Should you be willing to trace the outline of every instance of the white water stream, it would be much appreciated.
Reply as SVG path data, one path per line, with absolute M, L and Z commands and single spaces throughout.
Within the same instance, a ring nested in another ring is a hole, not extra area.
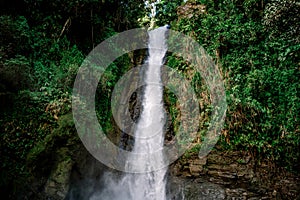
M 129 170 L 140 171 L 146 171 L 149 173 L 141 174 L 135 174 L 131 180 L 132 188 L 131 187 L 132 199 L 138 200 L 143 199 L 148 200 L 162 200 L 166 199 L 165 194 L 165 187 L 166 183 L 165 179 L 166 169 L 164 168 L 157 171 L 150 172 L 164 165 L 164 156 L 162 152 L 164 141 L 164 135 L 163 131 L 165 114 L 163 106 L 163 102 L 162 98 L 163 94 L 163 89 L 161 85 L 161 67 L 163 64 L 165 54 L 167 50 L 167 46 L 165 43 L 165 39 L 167 28 L 168 27 L 164 26 L 149 32 L 149 55 L 147 65 L 144 96 L 143 101 L 143 110 L 137 125 L 137 129 L 135 132 L 135 142 L 133 150 L 134 156 L 130 156 L 128 159 L 132 159 L 131 162 L 136 164 Z
M 149 32 L 149 45 L 148 43 L 149 55 L 145 66 L 147 67 L 144 82 L 145 86 L 142 105 L 143 108 L 135 131 L 135 140 L 132 152 L 127 159 L 128 166 L 126 166 L 127 171 L 144 172 L 142 173 L 126 173 L 118 180 L 114 180 L 110 177 L 108 175 L 104 181 L 105 189 L 100 193 L 90 198 L 93 200 L 149 200 L 166 200 L 166 174 L 167 168 L 161 168 L 164 164 L 164 156 L 162 152 L 164 141 L 164 131 L 163 133 L 165 118 L 166 114 L 163 107 L 163 88 L 161 84 L 161 69 L 167 49 L 166 40 L 166 35 L 168 30 L 168 26 L 164 26 L 156 29 Z

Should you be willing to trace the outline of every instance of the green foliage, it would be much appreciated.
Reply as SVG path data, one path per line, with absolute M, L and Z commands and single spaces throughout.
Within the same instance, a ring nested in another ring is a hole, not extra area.
M 51 162 L 48 164 L 52 164 L 50 159 L 42 160 L 40 159 L 45 159 L 45 156 L 49 155 L 50 157 L 48 158 L 55 157 L 57 143 L 64 143 L 64 146 L 70 145 L 75 143 L 74 142 L 79 142 L 79 137 L 76 137 L 76 133 L 72 114 L 66 114 L 68 115 L 64 115 L 59 119 L 58 123 L 58 127 L 55 129 L 49 134 L 44 138 L 37 143 L 29 152 L 26 156 L 26 162 L 31 165 L 37 165 L 41 167 L 45 167 L 46 165 L 42 166 L 40 162 Z
M 156 9 L 157 9 L 157 13 L 156 15 L 157 21 L 157 25 L 159 26 L 163 26 L 167 24 L 170 24 L 170 22 L 177 20 L 177 10 L 178 6 L 183 2 L 179 0 L 171 1 L 170 1 L 163 0 L 159 2 Z
M 295 0 L 272 0 L 266 7 L 264 11 L 264 15 L 263 22 L 265 26 L 265 28 L 272 34 L 269 36 L 277 38 L 282 38 L 286 40 L 291 40 L 298 43 L 300 42 L 300 18 L 298 13 L 300 12 L 300 7 L 299 3 Z
M 64 145 L 59 142 L 55 144 L 51 144 L 71 135 L 59 135 L 63 133 L 75 133 L 74 127 L 68 126 L 62 129 L 58 128 L 63 116 L 71 112 L 71 92 L 77 71 L 87 53 L 96 45 L 105 39 L 117 33 L 137 26 L 137 19 L 144 14 L 143 2 L 137 1 L 101 1 L 89 0 L 67 1 L 25 0 L 14 9 L 10 8 L 11 4 L 4 4 L 5 7 L 0 9 L 6 15 L 0 15 L 0 100 L 6 104 L 1 105 L 0 123 L 1 137 L 0 145 L 1 149 L 1 181 L 0 188 L 6 190 L 4 198 L 9 199 L 23 198 L 21 190 L 32 190 L 26 187 L 22 188 L 17 186 L 31 185 L 29 171 L 39 171 L 38 167 L 31 165 L 27 166 L 26 163 L 41 162 L 46 171 L 50 169 L 50 165 L 42 162 L 40 157 L 42 154 L 47 155 L 51 149 L 55 149 L 55 145 Z M 130 64 L 129 58 L 125 56 L 116 61 L 107 71 L 101 86 L 98 91 L 100 102 L 98 115 L 104 128 L 110 130 L 112 126 L 111 120 L 112 118 L 109 105 L 111 92 L 116 81 L 128 68 Z M 11 107 L 9 109 L 3 108 L 7 106 Z
M 113 118 L 111 110 L 111 97 L 113 89 L 120 77 L 126 73 L 132 65 L 128 56 L 129 55 L 123 55 L 115 60 L 111 65 L 107 67 L 105 71 L 100 80 L 99 86 L 96 95 L 96 105 L 97 115 L 100 123 L 105 133 L 111 133 L 114 129 Z
M 22 55 L 27 55 L 29 54 L 25 54 L 29 51 L 29 46 L 27 46 L 27 45 L 29 41 L 30 33 L 30 29 L 28 25 L 27 20 L 24 16 L 17 16 L 1 15 L 0 18 L 0 24 L 1 28 L 0 37 L 0 44 L 1 42 L 0 50 L 1 60 L 6 59 L 12 57 L 17 54 Z
M 0 27 L 1 25 L 0 40 L 1 45 L 0 48 L 0 86 L 2 92 L 12 91 L 16 91 L 20 89 L 25 89 L 30 82 L 30 61 L 27 56 L 29 49 L 27 45 L 29 41 L 29 37 L 30 31 L 26 19 L 23 17 L 12 17 L 4 15 L 0 17 Z
M 300 145 L 299 122 L 299 56 L 300 45 L 296 35 L 299 28 L 298 12 L 299 4 L 294 1 L 272 1 L 269 5 L 265 2 L 256 0 L 246 1 L 233 1 L 229 0 L 221 1 L 203 0 L 201 1 L 190 1 L 177 8 L 178 19 L 172 28 L 194 37 L 207 51 L 219 65 L 222 69 L 227 91 L 227 101 L 229 105 L 223 137 L 221 141 L 227 141 L 223 145 L 233 148 L 248 149 L 257 159 L 265 157 L 272 158 L 285 167 L 296 169 L 298 166 L 300 155 L 298 150 Z M 189 64 L 182 62 L 178 58 L 168 57 L 168 64 L 180 71 L 190 80 L 196 75 L 189 72 Z M 198 93 L 205 90 L 201 81 L 193 82 L 193 86 Z

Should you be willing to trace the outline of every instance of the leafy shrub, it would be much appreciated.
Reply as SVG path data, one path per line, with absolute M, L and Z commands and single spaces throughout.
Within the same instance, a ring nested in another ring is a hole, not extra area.
M 259 0 L 247 1 L 220 1 L 202 0 L 185 3 L 178 8 L 178 19 L 173 22 L 173 29 L 180 31 L 193 37 L 203 46 L 219 65 L 222 69 L 227 92 L 228 112 L 221 142 L 226 147 L 241 149 L 247 149 L 258 159 L 266 157 L 276 160 L 279 164 L 291 169 L 297 169 L 300 156 L 298 150 L 300 144 L 299 123 L 299 75 L 299 43 L 297 36 L 299 25 L 298 14 L 299 3 L 292 1 L 273 1 L 269 4 Z M 190 67 L 179 62 L 175 62 L 172 57 L 167 62 L 182 72 L 186 76 L 191 78 L 185 69 Z M 201 82 L 197 82 L 194 87 L 201 88 Z M 204 9 L 198 9 L 198 12 L 188 12 L 199 7 Z

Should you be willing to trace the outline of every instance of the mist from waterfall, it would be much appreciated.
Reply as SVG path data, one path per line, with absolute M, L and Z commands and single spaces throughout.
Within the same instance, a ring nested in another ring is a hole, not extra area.
M 149 54 L 148 58 L 144 66 L 146 66 L 145 79 L 144 81 L 145 87 L 143 95 L 142 111 L 135 130 L 135 140 L 132 152 L 127 159 L 126 171 L 142 172 L 144 173 L 124 173 L 121 177 L 117 177 L 110 173 L 109 173 L 104 176 L 102 184 L 104 187 L 101 192 L 93 195 L 90 199 L 93 200 L 112 200 L 166 200 L 166 174 L 167 168 L 162 168 L 159 166 L 164 166 L 164 156 L 162 152 L 164 141 L 164 131 L 165 113 L 163 105 L 163 88 L 161 84 L 161 69 L 167 49 L 166 40 L 166 35 L 168 30 L 168 26 L 164 26 L 149 32 L 148 54 Z

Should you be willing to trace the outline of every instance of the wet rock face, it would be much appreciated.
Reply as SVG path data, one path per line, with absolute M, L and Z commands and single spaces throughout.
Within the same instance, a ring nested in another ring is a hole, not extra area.
M 252 179 L 254 175 L 253 167 L 254 163 L 250 159 L 250 155 L 234 152 L 227 155 L 225 153 L 214 151 L 216 152 L 211 152 L 208 156 L 200 158 L 196 156 L 192 156 L 191 158 L 185 159 L 174 164 L 171 168 L 171 173 L 177 176 L 195 177 L 199 177 L 201 175 L 208 175 L 215 178 L 223 180 L 223 183 L 226 183 L 226 180 L 234 180 L 238 179 L 248 181 Z
M 45 195 L 50 196 L 54 199 L 64 199 L 66 196 L 68 192 L 69 188 L 69 181 L 73 163 L 72 160 L 67 160 L 60 162 L 57 166 L 52 172 L 46 183 L 45 188 Z
M 232 182 L 228 185 L 218 184 L 211 180 L 207 177 L 189 178 L 179 177 L 169 176 L 169 182 L 167 187 L 168 191 L 167 195 L 169 200 L 224 200 L 231 200 L 235 199 L 244 200 L 249 199 L 253 200 L 266 199 L 283 199 L 273 196 L 269 197 L 265 190 L 258 191 L 254 192 L 249 188 L 245 189 L 240 185 L 236 183 Z
M 222 186 L 212 183 L 209 182 L 203 179 L 193 179 L 195 180 L 180 178 L 174 177 L 170 177 L 170 182 L 168 186 L 169 188 L 168 199 L 177 200 L 181 200 L 185 199 L 190 200 L 220 200 L 225 199 L 226 193 L 225 195 L 225 190 Z
M 200 158 L 195 155 L 187 158 L 182 158 L 170 166 L 170 177 L 176 177 L 180 179 L 189 180 L 193 188 L 193 189 L 181 183 L 172 183 L 181 185 L 182 188 L 186 188 L 181 192 L 187 195 L 185 199 L 202 199 L 196 195 L 204 195 L 208 192 L 211 196 L 215 193 L 213 188 L 221 187 L 220 191 L 225 191 L 217 194 L 220 196 L 214 198 L 233 199 L 295 199 L 299 198 L 300 184 L 298 176 L 286 173 L 282 173 L 278 170 L 270 170 L 270 167 L 265 164 L 256 165 L 254 159 L 246 152 L 230 152 L 214 150 L 207 157 Z M 208 195 L 206 199 L 211 199 Z M 225 196 L 220 195 L 225 193 Z M 212 183 L 213 185 L 207 184 Z
M 205 182 L 201 183 L 197 183 L 197 185 L 193 183 L 187 184 L 184 188 L 184 197 L 185 199 L 194 200 L 221 200 L 225 199 L 225 192 L 223 188 L 219 185 L 213 184 L 208 182 Z
M 78 200 L 89 199 L 92 194 L 96 191 L 103 186 L 101 181 L 99 181 L 103 175 L 103 173 L 110 170 L 109 168 L 105 166 L 93 157 L 85 150 L 81 150 L 75 158 L 76 162 L 74 162 L 69 179 L 69 189 L 65 197 L 60 199 L 69 200 Z

